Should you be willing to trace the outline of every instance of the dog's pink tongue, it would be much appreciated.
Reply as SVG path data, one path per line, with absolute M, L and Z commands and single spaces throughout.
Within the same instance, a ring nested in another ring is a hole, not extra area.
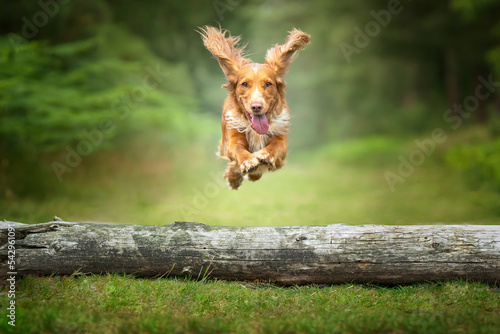
M 264 114 L 262 115 L 251 115 L 251 119 L 252 127 L 256 132 L 260 134 L 260 135 L 267 134 L 269 127 L 269 126 L 266 115 Z

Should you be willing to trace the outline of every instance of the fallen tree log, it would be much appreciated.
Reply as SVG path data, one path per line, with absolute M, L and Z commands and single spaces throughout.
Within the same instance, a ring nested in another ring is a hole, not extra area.
M 171 276 L 200 278 L 207 274 L 212 279 L 263 281 L 287 285 L 296 284 L 330 284 L 350 282 L 367 282 L 389 284 L 458 279 L 467 279 L 496 284 L 500 283 L 500 225 L 427 225 L 413 226 L 345 225 L 266 227 L 228 227 L 179 222 L 171 225 L 108 225 L 55 221 L 48 223 L 32 225 L 9 222 L 0 223 L 0 275 L 5 276 L 14 272 L 18 275 L 35 274 L 40 275 L 84 273 L 125 273 L 143 277 Z M 9 241 L 15 248 L 15 257 L 8 253 Z M 9 267 L 9 260 L 15 259 L 14 267 Z

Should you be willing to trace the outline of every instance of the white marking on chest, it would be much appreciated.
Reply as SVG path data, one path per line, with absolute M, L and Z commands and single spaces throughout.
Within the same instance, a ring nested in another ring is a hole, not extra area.
M 246 134 L 246 138 L 249 146 L 249 152 L 253 153 L 267 146 L 269 140 L 272 136 L 285 134 L 288 131 L 290 118 L 289 111 L 285 108 L 279 115 L 272 117 L 269 121 L 269 129 L 267 134 L 263 135 L 259 135 L 256 131 L 251 128 L 251 124 L 246 116 L 236 113 L 232 110 L 228 111 L 225 116 L 226 124 L 228 128 L 236 129 L 238 132 Z
M 256 152 L 267 146 L 270 137 L 268 134 L 264 135 L 260 135 L 256 132 L 252 130 L 246 133 L 246 136 L 249 147 L 248 150 L 252 153 Z

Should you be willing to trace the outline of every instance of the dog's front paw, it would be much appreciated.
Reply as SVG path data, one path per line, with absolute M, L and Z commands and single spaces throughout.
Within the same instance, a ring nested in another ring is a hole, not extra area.
M 266 150 L 264 149 L 262 149 L 254 153 L 254 157 L 258 159 L 260 162 L 268 165 L 274 166 L 277 159 Z
M 242 173 L 248 173 L 253 171 L 256 170 L 260 162 L 257 158 L 253 157 L 253 158 L 245 160 L 240 166 L 240 169 Z

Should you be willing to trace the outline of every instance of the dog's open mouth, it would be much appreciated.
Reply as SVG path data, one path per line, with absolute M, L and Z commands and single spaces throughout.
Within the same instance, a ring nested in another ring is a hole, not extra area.
M 247 112 L 247 115 L 250 120 L 252 127 L 258 134 L 262 135 L 267 134 L 268 130 L 269 130 L 269 126 L 267 118 L 265 114 L 258 115 L 254 114 L 251 114 Z

